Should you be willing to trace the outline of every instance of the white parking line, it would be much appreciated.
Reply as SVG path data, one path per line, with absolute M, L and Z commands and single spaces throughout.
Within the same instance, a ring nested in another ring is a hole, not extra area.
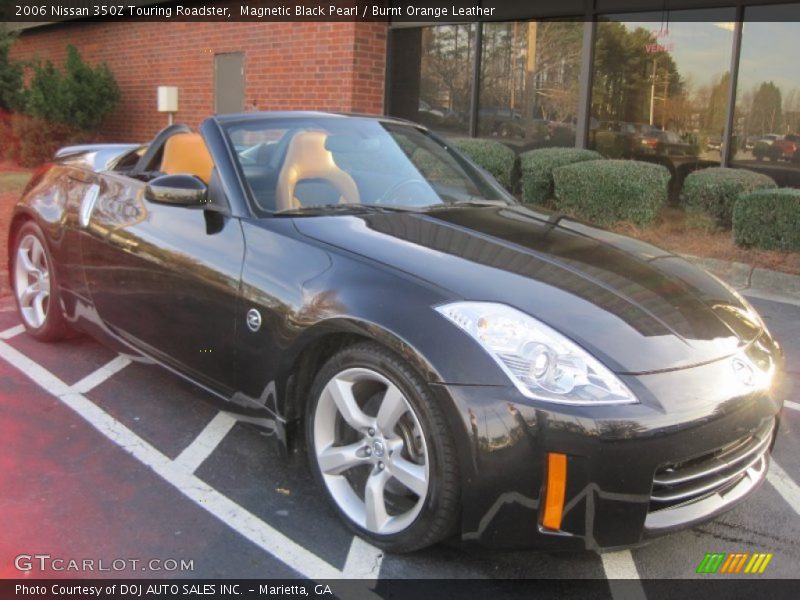
M 630 551 L 622 549 L 622 551 L 602 553 L 600 555 L 612 596 L 616 600 L 645 600 L 646 596 L 642 587 L 639 574 Z
M 228 413 L 221 411 L 213 418 L 193 441 L 176 457 L 175 462 L 183 467 L 187 472 L 194 473 L 199 467 L 210 455 L 236 423 L 237 419 Z
M 373 546 L 355 535 L 351 544 L 342 572 L 342 576 L 346 578 L 359 579 L 367 579 L 378 580 L 383 559 L 383 551 Z
M 84 394 L 96 387 L 131 363 L 129 358 L 119 355 L 106 364 L 79 381 L 72 386 L 72 391 L 77 393 Z
M 774 459 L 771 460 L 769 470 L 767 476 L 768 481 L 784 499 L 799 516 L 800 514 L 800 488 L 782 468 L 777 463 Z
M 182 465 L 170 459 L 80 393 L 76 393 L 64 382 L 34 361 L 4 342 L 0 341 L 0 357 L 13 366 L 49 393 L 55 396 L 103 435 L 137 460 L 152 470 L 198 506 L 247 539 L 288 566 L 299 574 L 310 579 L 332 579 L 345 578 L 345 574 L 269 525 L 190 472 Z M 351 553 L 355 556 L 363 556 L 364 550 L 356 545 L 355 551 L 351 545 Z M 364 589 L 361 595 L 365 597 L 375 597 Z M 359 564 L 362 558 L 354 559 L 352 564 Z
M 784 402 L 784 406 L 791 409 L 798 411 L 800 411 L 800 403 L 792 402 L 794 401 L 785 400 Z
M 24 326 L 20 324 L 10 328 L 0 333 L 0 339 L 7 340 L 12 338 L 20 334 L 25 331 Z

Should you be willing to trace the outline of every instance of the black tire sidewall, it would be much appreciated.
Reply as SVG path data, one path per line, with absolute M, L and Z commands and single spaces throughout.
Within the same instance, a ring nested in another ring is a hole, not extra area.
M 306 441 L 310 468 L 318 485 L 322 487 L 339 516 L 352 531 L 382 549 L 396 553 L 413 551 L 440 541 L 452 533 L 457 521 L 458 480 L 453 439 L 443 415 L 438 407 L 428 386 L 406 361 L 382 346 L 368 342 L 344 349 L 331 358 L 317 373 L 309 395 L 306 410 Z M 429 489 L 423 506 L 414 522 L 400 533 L 387 535 L 375 534 L 353 523 L 332 498 L 317 463 L 313 435 L 314 418 L 321 392 L 333 376 L 346 369 L 356 367 L 368 368 L 386 377 L 399 388 L 414 409 L 426 440 L 429 469 Z

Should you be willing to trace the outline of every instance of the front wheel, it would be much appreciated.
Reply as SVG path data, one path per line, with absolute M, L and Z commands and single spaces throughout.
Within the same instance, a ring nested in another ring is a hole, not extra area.
M 306 431 L 311 469 L 348 527 L 378 547 L 391 552 L 410 552 L 433 544 L 452 534 L 458 521 L 459 486 L 457 461 L 452 435 L 427 385 L 403 359 L 379 345 L 369 342 L 346 348 L 332 357 L 316 376 L 309 400 Z
M 24 224 L 17 233 L 12 260 L 12 283 L 19 314 L 28 333 L 38 340 L 45 342 L 57 341 L 68 336 L 69 329 L 60 307 L 58 287 L 53 261 L 41 229 L 33 221 Z

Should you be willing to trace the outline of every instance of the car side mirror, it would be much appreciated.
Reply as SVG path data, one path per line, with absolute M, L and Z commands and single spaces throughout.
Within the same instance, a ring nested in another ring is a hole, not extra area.
M 159 176 L 148 183 L 145 190 L 145 197 L 150 201 L 163 204 L 186 206 L 205 206 L 208 202 L 208 189 L 205 183 L 195 176 L 184 174 Z

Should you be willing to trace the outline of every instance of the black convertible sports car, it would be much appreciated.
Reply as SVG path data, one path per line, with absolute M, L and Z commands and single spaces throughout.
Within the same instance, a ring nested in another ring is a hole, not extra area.
M 15 210 L 11 226 L 10 271 L 20 314 L 30 335 L 51 342 L 79 329 L 124 351 L 154 361 L 214 393 L 225 409 L 269 430 L 287 455 L 305 448 L 314 476 L 347 526 L 386 551 L 411 551 L 453 536 L 494 546 L 593 549 L 634 545 L 662 533 L 716 516 L 755 490 L 764 479 L 782 402 L 772 394 L 783 356 L 758 315 L 738 293 L 673 253 L 560 216 L 521 207 L 487 174 L 424 128 L 401 120 L 316 113 L 253 113 L 208 118 L 196 134 L 184 126 L 170 126 L 146 146 L 104 145 L 68 148 L 36 173 Z

